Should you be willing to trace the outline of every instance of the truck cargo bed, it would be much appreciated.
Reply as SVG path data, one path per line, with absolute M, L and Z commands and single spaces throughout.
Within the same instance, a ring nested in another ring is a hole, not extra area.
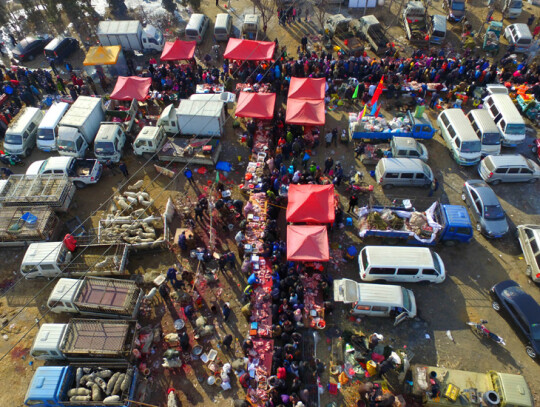
M 82 311 L 91 312 L 109 312 L 121 315 L 130 316 L 132 315 L 137 304 L 140 291 L 136 284 L 130 281 L 96 278 L 89 278 L 84 281 L 74 302 L 77 307 Z
M 0 246 L 25 246 L 33 242 L 46 241 L 54 241 L 58 237 L 62 224 L 54 212 L 50 208 L 44 207 L 10 207 L 4 208 L 0 211 Z M 35 224 L 30 225 L 25 222 L 23 216 L 28 212 L 38 218 Z
M 99 276 L 118 275 L 124 274 L 127 257 L 127 249 L 126 245 L 120 244 L 95 244 L 97 245 L 81 246 L 76 249 L 73 254 L 74 260 L 63 267 L 64 273 L 74 276 L 81 275 Z
M 171 162 L 188 162 L 201 165 L 215 165 L 217 162 L 222 149 L 220 140 L 216 139 L 199 139 L 177 138 L 170 138 L 164 145 L 158 154 L 158 158 L 160 161 Z M 207 154 L 202 151 L 202 146 L 211 146 L 212 148 L 211 153 Z
M 135 338 L 136 325 L 137 321 L 111 320 L 100 320 L 72 319 L 67 328 L 64 341 L 62 345 L 62 351 L 67 358 L 110 358 L 114 359 L 129 358 L 133 347 L 133 342 Z
M 11 175 L 4 186 L 0 191 L 0 205 L 7 207 L 10 206 L 47 206 L 55 208 L 55 210 L 67 210 L 75 191 L 73 184 L 66 176 L 60 175 Z

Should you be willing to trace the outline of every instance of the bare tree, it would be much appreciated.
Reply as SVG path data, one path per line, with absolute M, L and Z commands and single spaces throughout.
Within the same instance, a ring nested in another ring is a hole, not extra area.
M 252 0 L 254 7 L 260 13 L 263 27 L 263 30 L 266 36 L 266 31 L 268 24 L 272 18 L 276 13 L 276 0 Z
M 326 21 L 328 13 L 329 12 L 327 12 L 330 6 L 328 0 L 318 0 L 314 2 L 313 13 L 314 16 L 317 23 L 318 23 L 322 30 L 324 30 L 324 25 Z

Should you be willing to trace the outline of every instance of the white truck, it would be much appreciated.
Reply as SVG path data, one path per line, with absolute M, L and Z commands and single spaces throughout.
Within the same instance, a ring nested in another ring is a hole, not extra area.
M 93 184 L 98 182 L 102 174 L 102 165 L 96 159 L 88 159 L 69 157 L 63 157 L 50 157 L 45 160 L 41 160 L 33 162 L 26 171 L 26 175 L 46 175 L 55 174 L 64 175 L 75 184 L 76 188 L 83 188 L 88 185 Z
M 131 102 L 114 100 L 110 99 L 105 105 L 106 109 L 105 114 L 105 118 L 101 123 L 108 123 L 120 125 L 125 133 L 127 134 L 131 131 L 137 115 L 138 109 L 138 103 L 136 99 L 132 99 Z
M 202 137 L 221 137 L 224 130 L 225 119 L 224 103 L 220 101 L 186 100 L 181 100 L 178 109 L 171 104 L 164 108 L 157 122 L 157 126 L 163 127 L 166 132 L 173 135 L 179 135 Z
M 164 46 L 164 37 L 161 31 L 150 25 L 144 27 L 138 20 L 132 20 L 128 21 L 103 21 L 99 23 L 97 30 L 97 35 L 101 44 L 105 46 L 118 45 L 122 46 L 122 50 L 146 52 L 162 51 Z
M 222 144 L 220 139 L 216 138 L 166 137 L 163 127 L 149 126 L 145 126 L 138 135 L 133 144 L 133 148 L 135 155 L 142 156 L 147 160 L 157 153 L 157 159 L 164 162 L 178 162 L 214 166 L 218 161 L 222 148 Z
M 100 127 L 94 142 L 94 154 L 99 162 L 106 162 L 109 160 L 115 163 L 119 162 L 123 154 L 123 150 L 126 142 L 126 134 L 123 129 L 122 126 L 116 123 L 108 122 L 104 122 Z
M 134 281 L 95 277 L 84 277 L 84 279 L 77 279 L 63 278 L 59 279 L 48 299 L 47 305 L 52 313 L 68 313 L 105 318 L 136 319 L 144 293 Z
M 97 359 L 101 361 L 131 360 L 137 334 L 137 320 L 73 319 L 67 323 L 45 323 L 40 327 L 33 344 L 30 355 L 39 360 L 93 361 Z
M 101 98 L 97 98 L 86 96 L 79 96 L 61 120 L 59 124 L 57 146 L 60 155 L 82 158 L 84 156 L 88 148 L 95 138 L 101 123 L 105 117 L 105 109 Z
M 97 244 L 82 246 L 77 246 L 74 252 L 69 251 L 65 244 L 61 242 L 43 242 L 30 244 L 27 249 L 23 258 L 20 269 L 21 273 L 26 279 L 45 278 L 54 278 L 58 276 L 72 277 L 93 276 L 105 276 L 109 277 L 122 276 L 127 273 L 126 267 L 128 255 L 128 247 L 124 244 Z

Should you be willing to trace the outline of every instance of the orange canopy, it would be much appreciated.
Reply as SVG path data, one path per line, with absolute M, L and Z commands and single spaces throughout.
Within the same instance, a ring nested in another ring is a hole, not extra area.
M 119 76 L 113 91 L 110 96 L 111 99 L 120 100 L 130 100 L 135 99 L 139 101 L 143 101 L 147 98 L 152 79 L 150 78 L 143 78 L 134 76 L 128 77 Z
M 316 223 L 320 224 L 327 223 L 333 223 L 335 219 L 334 200 L 334 185 L 316 185 L 312 184 L 294 185 L 289 186 L 288 197 L 288 204 L 286 212 L 286 218 L 287 222 L 298 223 Z
M 165 42 L 164 46 L 163 51 L 160 58 L 162 61 L 179 60 L 189 60 L 193 58 L 195 50 L 196 45 L 196 41 L 184 41 L 176 40 L 173 42 Z
M 287 103 L 286 118 L 286 123 L 301 125 L 325 125 L 325 105 L 324 100 L 312 100 L 288 99 Z
M 290 81 L 288 96 L 288 98 L 308 100 L 323 100 L 325 95 L 326 85 L 326 80 L 323 78 L 304 78 L 292 77 Z
M 271 42 L 247 40 L 242 39 L 230 38 L 223 56 L 225 59 L 263 61 L 273 60 L 273 58 L 275 47 L 275 42 L 271 41 Z
M 276 97 L 276 93 L 258 93 L 240 92 L 237 104 L 235 115 L 239 117 L 245 117 L 267 119 L 272 119 L 274 115 L 274 110 Z
M 329 249 L 328 236 L 326 226 L 322 225 L 309 226 L 301 225 L 287 225 L 287 260 L 292 261 L 318 261 L 322 262 L 329 261 Z

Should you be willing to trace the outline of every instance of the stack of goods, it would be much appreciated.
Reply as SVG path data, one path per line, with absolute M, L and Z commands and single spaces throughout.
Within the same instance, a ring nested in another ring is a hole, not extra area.
M 245 252 L 248 253 L 259 253 L 263 251 L 262 248 L 263 245 L 262 240 L 265 229 L 266 221 L 266 211 L 267 201 L 265 193 L 255 193 L 250 196 L 250 201 L 253 206 L 252 213 L 247 216 L 247 222 L 245 234 L 246 239 Z
M 371 230 L 386 231 L 401 231 L 411 233 L 420 237 L 429 239 L 435 233 L 433 228 L 429 223 L 425 213 L 419 212 L 404 212 L 402 217 L 395 211 L 388 209 L 370 211 L 362 215 L 359 222 L 360 233 Z
M 252 92 L 271 93 L 271 86 L 270 84 L 262 83 L 264 84 L 258 83 L 251 84 L 245 83 L 238 83 L 236 86 L 236 92 L 238 93 L 243 91 L 244 92 Z
M 252 324 L 250 334 L 254 334 L 251 336 L 270 337 L 271 335 L 272 324 L 271 301 L 270 293 L 272 288 L 272 275 L 271 266 L 265 259 L 258 256 L 252 256 L 252 263 L 255 273 L 259 279 L 260 283 L 254 290 L 252 299 L 253 303 L 252 315 L 250 320 Z
M 266 153 L 268 149 L 270 137 L 270 132 L 266 130 L 262 129 L 262 122 L 259 122 L 258 125 L 259 129 L 255 133 L 253 141 L 253 148 L 252 150 L 253 154 Z
M 263 406 L 268 399 L 268 386 L 267 379 L 270 377 L 272 365 L 272 357 L 274 346 L 273 340 L 263 339 L 253 340 L 253 351 L 257 354 L 257 358 L 252 361 L 248 366 L 251 373 L 258 383 L 258 389 L 248 388 L 248 396 L 254 406 Z
M 408 117 L 395 117 L 389 122 L 383 117 L 364 116 L 360 122 L 352 122 L 354 132 L 373 132 L 394 133 L 411 132 L 411 124 Z
M 300 280 L 304 288 L 304 316 L 308 322 L 308 326 L 315 328 L 324 328 L 324 306 L 322 293 L 320 289 L 320 282 L 322 281 L 322 277 L 320 273 L 302 271 L 300 274 Z

